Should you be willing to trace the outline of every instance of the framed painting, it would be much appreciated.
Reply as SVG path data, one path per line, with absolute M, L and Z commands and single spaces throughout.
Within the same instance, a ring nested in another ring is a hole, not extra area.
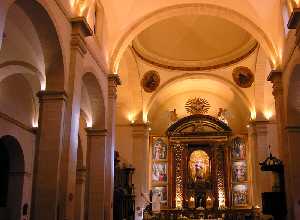
M 162 186 L 158 187 L 152 187 L 153 196 L 155 194 L 159 196 L 162 204 L 163 202 L 164 204 L 167 203 L 168 198 L 167 191 L 167 186 Z
M 234 160 L 245 160 L 246 158 L 246 144 L 244 138 L 240 137 L 237 137 L 233 139 L 232 148 L 232 156 Z
M 232 199 L 233 206 L 238 207 L 243 206 L 247 206 L 248 204 L 248 185 L 246 184 L 238 184 L 233 186 Z
M 159 160 L 167 160 L 168 147 L 167 142 L 165 139 L 166 138 L 158 137 L 153 137 L 152 142 L 152 160 L 156 161 Z
M 243 182 L 247 181 L 247 165 L 246 161 L 235 161 L 237 162 L 233 162 L 232 169 L 232 176 L 233 182 Z
M 168 169 L 167 163 L 159 162 L 154 162 L 152 165 L 152 181 L 155 183 L 167 182 L 167 167 Z

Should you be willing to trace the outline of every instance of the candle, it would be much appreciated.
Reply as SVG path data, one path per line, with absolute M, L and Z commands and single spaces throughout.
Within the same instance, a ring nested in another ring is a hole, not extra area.
M 189 205 L 189 208 L 193 208 L 191 209 L 195 208 L 195 199 L 192 195 L 192 197 L 190 197 L 188 205 Z

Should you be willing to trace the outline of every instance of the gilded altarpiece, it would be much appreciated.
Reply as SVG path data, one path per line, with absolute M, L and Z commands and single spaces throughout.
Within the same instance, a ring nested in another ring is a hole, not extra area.
M 177 209 L 214 210 L 224 210 L 230 208 L 249 208 L 250 205 L 249 194 L 247 151 L 246 137 L 235 137 L 228 125 L 214 117 L 207 115 L 195 114 L 178 120 L 169 127 L 165 136 L 153 136 L 149 139 L 152 152 L 152 177 L 151 177 L 153 193 L 160 193 L 162 208 Z

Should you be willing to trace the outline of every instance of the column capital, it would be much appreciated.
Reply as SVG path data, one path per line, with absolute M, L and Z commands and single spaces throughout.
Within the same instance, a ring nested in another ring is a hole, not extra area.
M 83 17 L 75 17 L 77 18 L 73 18 L 70 20 L 72 27 L 72 28 L 71 48 L 79 51 L 78 52 L 83 56 L 87 51 L 86 44 L 84 38 L 90 36 L 92 36 L 93 32 L 89 26 L 85 18 Z
M 37 93 L 37 97 L 38 97 L 40 102 L 50 101 L 57 100 L 61 100 L 66 101 L 68 96 L 67 97 L 67 93 L 64 91 L 40 91 Z
M 133 136 L 145 136 L 149 135 L 149 124 L 147 123 L 134 123 L 130 125 L 132 126 L 132 132 Z
M 109 83 L 111 83 L 115 85 L 116 86 L 121 85 L 121 81 L 119 75 L 117 74 L 108 74 L 107 76 Z
M 283 93 L 282 80 L 282 72 L 278 70 L 272 70 L 269 75 L 268 74 L 267 81 L 268 81 L 272 82 L 273 86 L 273 91 L 272 93 L 275 99 L 280 95 L 284 94 Z
M 108 97 L 111 99 L 116 99 L 117 97 L 117 86 L 121 85 L 121 81 L 119 75 L 117 74 L 109 74 L 107 75 L 108 83 Z
M 107 132 L 108 133 L 106 129 L 103 129 L 89 128 L 84 129 L 86 130 L 87 136 L 107 136 Z

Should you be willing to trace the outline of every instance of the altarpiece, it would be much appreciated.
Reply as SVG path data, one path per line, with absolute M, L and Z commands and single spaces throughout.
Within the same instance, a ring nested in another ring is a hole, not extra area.
M 170 125 L 164 136 L 150 136 L 150 144 L 152 152 L 152 191 L 160 195 L 162 208 L 171 209 L 217 210 L 224 209 L 237 209 L 250 207 L 249 171 L 248 166 L 247 136 L 243 135 L 234 135 L 230 127 L 224 122 L 210 115 L 198 114 L 193 114 L 176 121 Z

